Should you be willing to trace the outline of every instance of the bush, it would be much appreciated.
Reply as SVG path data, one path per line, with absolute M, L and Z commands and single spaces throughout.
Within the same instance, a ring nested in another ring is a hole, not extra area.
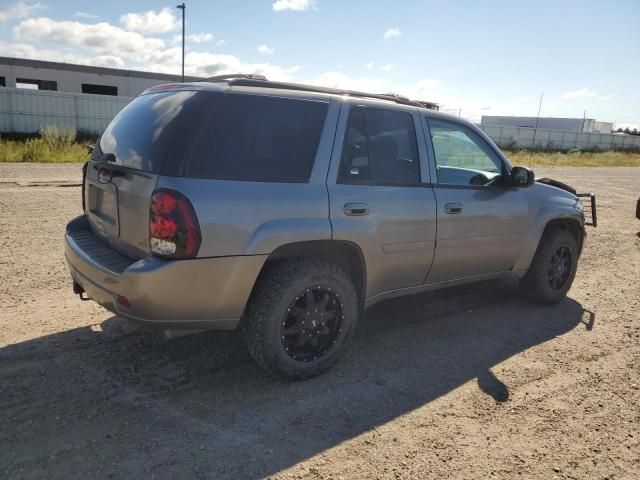
M 21 162 L 37 162 L 41 159 L 49 157 L 50 150 L 47 144 L 40 139 L 30 139 L 25 142 L 23 151 L 21 153 Z
M 49 126 L 41 131 L 41 137 L 44 143 L 51 149 L 61 149 L 68 148 L 76 141 L 76 133 L 75 129 L 65 128 L 54 126 Z
M 74 163 L 88 161 L 88 155 L 86 146 L 76 142 L 76 130 L 54 127 L 47 127 L 41 131 L 40 136 L 32 136 L 19 140 L 0 140 L 0 162 L 34 162 L 57 163 L 70 162 Z

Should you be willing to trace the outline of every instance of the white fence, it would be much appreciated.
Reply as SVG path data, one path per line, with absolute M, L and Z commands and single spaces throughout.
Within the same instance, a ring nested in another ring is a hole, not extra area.
M 640 150 L 640 136 L 630 135 L 577 132 L 523 127 L 484 125 L 480 127 L 500 148 L 511 149 L 565 150 L 576 148 L 583 150 Z
M 74 128 L 78 131 L 94 134 L 101 134 L 111 120 L 132 99 L 128 97 L 108 96 L 48 91 L 4 88 L 0 88 L 0 132 L 16 132 L 31 133 L 38 132 L 47 126 L 54 126 Z

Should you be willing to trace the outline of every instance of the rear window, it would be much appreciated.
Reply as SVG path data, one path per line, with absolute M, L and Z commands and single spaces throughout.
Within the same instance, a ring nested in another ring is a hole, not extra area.
M 103 133 L 99 143 L 101 155 L 114 154 L 115 163 L 131 168 L 153 173 L 159 173 L 165 158 L 171 151 L 172 147 L 176 150 L 175 139 L 185 142 L 192 132 L 195 125 L 199 125 L 209 103 L 205 93 L 193 91 L 173 91 L 139 96 L 118 113 Z
M 200 133 L 185 173 L 189 177 L 228 180 L 299 183 L 308 181 L 328 107 L 328 103 L 324 102 L 240 94 L 225 94 L 216 104 L 212 113 Z

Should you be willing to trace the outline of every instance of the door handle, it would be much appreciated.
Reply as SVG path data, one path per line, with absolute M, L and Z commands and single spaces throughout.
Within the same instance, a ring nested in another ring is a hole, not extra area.
M 445 204 L 445 212 L 448 214 L 458 214 L 462 213 L 463 207 L 462 203 L 449 203 Z
M 346 203 L 343 208 L 344 213 L 349 216 L 361 216 L 369 214 L 369 208 L 367 204 L 363 203 Z

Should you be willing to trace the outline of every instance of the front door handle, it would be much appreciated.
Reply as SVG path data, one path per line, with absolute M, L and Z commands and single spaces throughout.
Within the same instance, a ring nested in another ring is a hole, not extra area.
M 346 203 L 343 208 L 344 213 L 349 216 L 361 216 L 369 214 L 369 208 L 367 204 L 363 203 Z
M 445 212 L 448 214 L 458 214 L 462 213 L 463 209 L 463 207 L 462 203 L 448 203 L 446 204 L 445 205 Z

